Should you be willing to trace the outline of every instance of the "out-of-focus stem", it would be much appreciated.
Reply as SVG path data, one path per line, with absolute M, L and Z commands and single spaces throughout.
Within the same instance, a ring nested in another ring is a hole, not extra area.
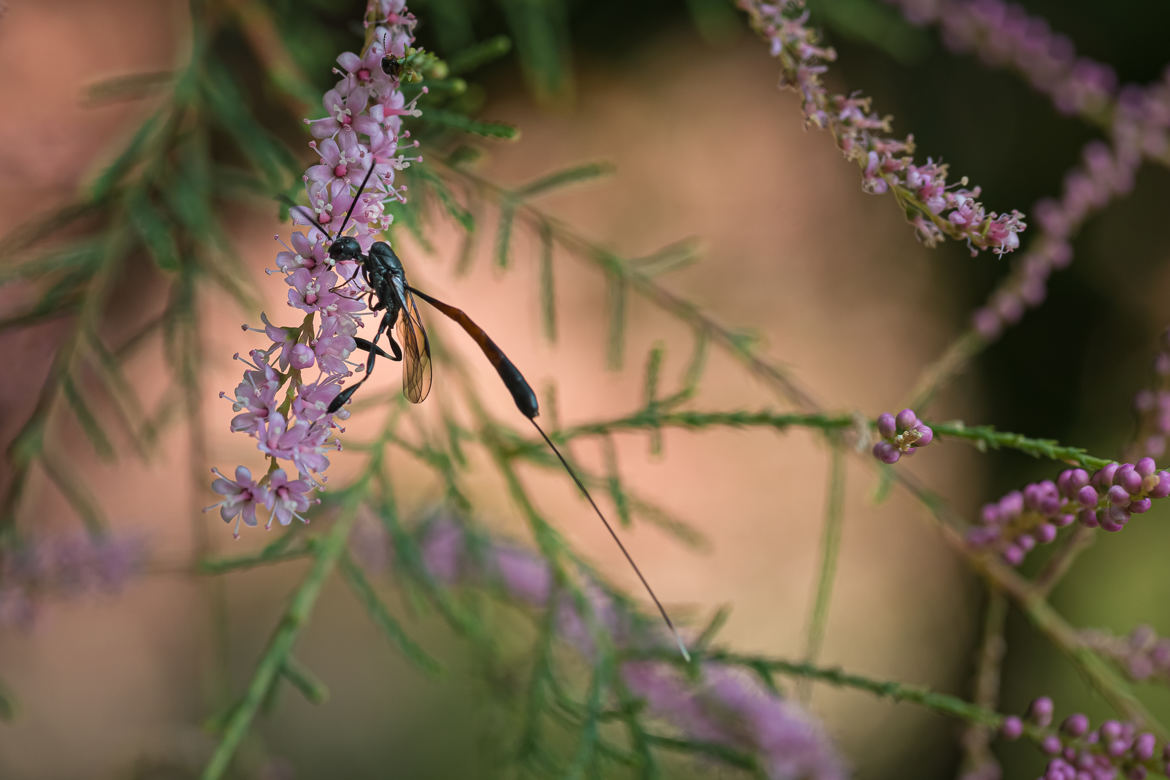
M 956 338 L 947 348 L 942 355 L 924 369 L 910 394 L 911 401 L 906 405 L 921 414 L 925 412 L 937 392 L 965 369 L 968 363 L 990 343 L 973 329 L 968 329 Z
M 1006 649 L 1004 634 L 1008 603 L 1003 593 L 993 585 L 988 585 L 985 605 L 982 637 L 976 661 L 976 670 L 973 689 L 974 704 L 989 710 L 996 710 L 998 705 L 1002 664 Z M 961 737 L 961 743 L 966 754 L 963 763 L 966 771 L 975 772 L 980 767 L 997 762 L 989 746 L 994 733 L 986 724 L 968 724 Z
M 815 663 L 820 653 L 828 617 L 830 602 L 840 548 L 844 515 L 843 511 L 845 482 L 843 445 L 838 441 L 831 446 L 826 508 L 821 541 L 821 560 L 806 633 L 805 660 L 810 663 Z M 806 703 L 811 695 L 811 686 L 803 679 L 797 688 L 799 698 Z
M 346 548 L 346 544 L 356 517 L 356 508 L 351 506 L 344 511 L 319 545 L 310 571 L 295 593 L 279 625 L 272 635 L 265 651 L 240 702 L 236 705 L 226 723 L 221 740 L 201 776 L 205 780 L 215 780 L 223 776 L 240 744 L 249 731 L 252 721 L 266 698 L 270 689 L 278 680 L 301 630 L 306 625 L 323 587 Z
M 1065 538 L 1049 559 L 1044 569 L 1036 578 L 1034 582 L 1036 590 L 1047 597 L 1071 567 L 1081 552 L 1088 548 L 1096 540 L 1096 533 L 1091 529 L 1078 525 L 1074 531 Z

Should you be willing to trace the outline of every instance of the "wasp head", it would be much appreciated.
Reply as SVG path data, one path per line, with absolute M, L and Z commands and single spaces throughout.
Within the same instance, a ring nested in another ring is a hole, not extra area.
M 361 246 L 355 238 L 351 236 L 342 236 L 334 240 L 330 246 L 328 251 L 330 258 L 335 261 L 348 260 L 359 260 L 362 256 Z

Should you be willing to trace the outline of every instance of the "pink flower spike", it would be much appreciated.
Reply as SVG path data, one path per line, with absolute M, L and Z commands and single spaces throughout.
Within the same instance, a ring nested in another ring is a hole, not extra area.
M 808 12 L 802 0 L 777 3 L 760 0 L 737 0 L 758 33 L 768 41 L 772 56 L 780 61 L 781 86 L 800 92 L 806 125 L 830 130 L 844 156 L 862 170 L 862 187 L 867 193 L 882 194 L 892 190 L 920 239 L 931 247 L 945 235 L 967 244 L 973 254 L 984 250 L 1000 256 L 1019 247 L 1018 235 L 1026 226 L 1019 211 L 1003 214 L 987 211 L 979 201 L 979 187 L 967 188 L 965 178 L 954 184 L 947 184 L 948 166 L 929 159 L 921 165 L 911 157 L 914 150 L 913 137 L 893 138 L 890 118 L 873 112 L 869 99 L 856 94 L 830 94 L 820 78 L 837 54 L 830 48 L 819 45 L 819 34 L 808 25 Z
M 232 481 L 218 474 L 212 488 L 224 498 L 217 505 L 226 521 L 238 517 L 236 533 L 241 524 L 256 525 L 256 505 L 263 504 L 271 511 L 271 519 L 286 524 L 309 508 L 311 491 L 324 486 L 329 451 L 341 448 L 331 437 L 339 419 L 347 419 L 349 411 L 327 412 L 345 380 L 359 364 L 350 362 L 361 317 L 367 313 L 368 287 L 358 261 L 333 262 L 328 253 L 331 241 L 345 229 L 365 252 L 390 223 L 384 204 L 389 199 L 405 200 L 405 188 L 394 188 L 394 173 L 419 159 L 402 154 L 402 149 L 415 146 L 402 128 L 403 118 L 420 115 L 415 101 L 405 101 L 397 81 L 382 70 L 384 53 L 403 58 L 413 43 L 414 18 L 399 0 L 383 1 L 367 10 L 366 21 L 379 25 L 361 54 L 343 53 L 337 58 L 341 79 L 321 97 L 325 116 L 305 120 L 315 140 L 309 144 L 320 159 L 302 176 L 309 205 L 289 208 L 292 222 L 310 228 L 293 232 L 277 255 L 275 270 L 285 276 L 289 305 L 302 312 L 300 325 L 277 326 L 262 313 L 263 331 L 268 343 L 251 351 L 243 378 L 232 395 L 220 394 L 233 402 L 232 430 L 250 435 L 269 462 L 265 477 L 254 481 L 245 468 Z M 376 168 L 361 194 L 357 190 L 375 164 Z M 301 376 L 315 367 L 320 371 L 315 378 Z M 371 150 L 374 145 L 385 159 L 377 160 Z

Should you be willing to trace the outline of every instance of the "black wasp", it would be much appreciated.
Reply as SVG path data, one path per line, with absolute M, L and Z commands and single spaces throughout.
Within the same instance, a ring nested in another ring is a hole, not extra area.
M 589 502 L 647 591 L 675 639 L 683 656 L 689 661 L 690 657 L 668 614 L 639 568 L 587 489 L 556 446 L 535 420 L 540 411 L 536 395 L 520 371 L 479 325 L 460 309 L 437 299 L 409 285 L 401 261 L 387 242 L 376 241 L 364 255 L 356 238 L 342 234 L 373 171 L 372 164 L 365 176 L 336 236 L 332 237 L 303 207 L 295 206 L 330 242 L 328 254 L 335 261 L 357 261 L 369 289 L 369 305 L 372 312 L 384 311 L 372 340 L 355 338 L 358 347 L 369 353 L 365 375 L 357 382 L 342 390 L 327 407 L 330 414 L 338 411 L 368 379 L 378 356 L 403 363 L 403 393 L 412 403 L 421 403 L 429 394 L 432 382 L 432 368 L 429 342 L 414 300 L 416 295 L 459 325 L 475 342 L 496 370 L 519 410 L 532 424 Z M 377 343 L 384 333 L 389 341 L 391 353 L 385 352 Z M 392 329 L 397 333 L 398 342 L 391 333 Z

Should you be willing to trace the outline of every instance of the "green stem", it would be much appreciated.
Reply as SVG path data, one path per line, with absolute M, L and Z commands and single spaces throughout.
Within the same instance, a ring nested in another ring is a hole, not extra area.
M 281 673 L 288 682 L 300 691 L 307 701 L 315 705 L 323 704 L 329 697 L 328 687 L 309 669 L 290 654 L 286 659 L 281 668 Z
M 411 639 L 378 596 L 362 569 L 344 551 L 340 557 L 340 567 L 345 579 L 374 622 L 401 651 L 408 659 L 425 672 L 435 674 L 442 670 L 439 664 Z
M 856 689 L 884 698 L 899 702 L 914 703 L 940 713 L 973 723 L 978 723 L 996 728 L 1001 725 L 1004 717 L 996 712 L 947 694 L 938 693 L 925 687 L 891 681 L 884 681 L 846 672 L 837 667 L 823 667 L 804 662 L 797 662 L 780 659 L 761 658 L 731 653 L 714 653 L 704 657 L 704 661 L 749 665 L 755 668 L 764 668 L 774 673 L 818 681 L 837 687 Z
M 1046 458 L 1078 465 L 1090 470 L 1097 470 L 1117 461 L 1111 459 L 1101 458 L 1088 454 L 1083 448 L 1060 445 L 1056 440 L 1033 438 L 1014 433 L 997 431 L 993 426 L 968 426 L 960 421 L 928 423 L 936 435 L 971 441 L 982 451 L 989 449 L 1013 449 L 1038 458 Z
M 819 428 L 826 431 L 840 430 L 857 424 L 853 416 L 798 413 L 777 413 L 769 411 L 696 412 L 692 411 L 664 412 L 656 406 L 641 410 L 629 416 L 569 427 L 549 434 L 556 442 L 567 442 L 577 437 L 609 435 L 616 432 L 672 427 L 694 429 L 719 426 L 728 427 L 768 427 L 779 430 L 795 427 Z
M 17 712 L 17 706 L 14 698 L 4 683 L 0 680 L 0 721 L 9 722 L 15 719 Z
M 911 400 L 908 405 L 920 414 L 924 412 L 940 388 L 957 376 L 972 358 L 984 349 L 990 342 L 982 337 L 974 329 L 969 329 L 955 339 L 942 355 L 924 369 L 910 394 Z
M 615 432 L 672 427 L 694 429 L 718 426 L 731 427 L 768 427 L 778 430 L 794 427 L 815 428 L 830 433 L 858 426 L 857 418 L 847 414 L 805 413 L 781 413 L 766 411 L 699 412 L 695 411 L 664 412 L 659 407 L 649 407 L 630 415 L 566 428 L 549 434 L 559 444 L 579 437 L 609 435 Z M 1055 440 L 1035 438 L 1012 432 L 997 431 L 993 426 L 970 426 L 961 421 L 927 422 L 937 436 L 969 442 L 982 451 L 998 449 L 1012 449 L 1034 457 L 1075 464 L 1091 470 L 1097 470 L 1116 461 L 1091 455 L 1084 448 L 1062 445 Z M 539 441 L 526 445 L 534 448 L 539 447 Z M 872 428 L 875 424 L 870 421 L 865 424 Z
M 816 661 L 821 649 L 828 617 L 830 602 L 842 537 L 844 493 L 845 484 L 844 473 L 844 454 L 839 443 L 831 448 L 825 519 L 821 542 L 821 563 L 806 635 L 805 658 L 810 664 Z M 811 695 L 811 686 L 805 684 L 797 687 L 798 697 L 806 703 Z
M 1077 557 L 1097 539 L 1097 532 L 1082 525 L 1078 525 L 1071 533 L 1064 537 L 1060 545 L 1049 558 L 1044 568 L 1034 581 L 1036 590 L 1046 597 L 1071 568 Z
M 921 686 L 871 678 L 846 672 L 836 667 L 825 667 L 803 662 L 723 651 L 717 651 L 695 656 L 699 664 L 711 663 L 731 665 L 825 683 L 836 687 L 861 691 L 897 702 L 916 704 L 941 714 L 992 730 L 999 730 L 1006 717 L 992 709 L 946 694 L 936 692 Z M 650 659 L 673 664 L 681 663 L 680 659 L 665 650 L 632 652 L 624 657 L 631 659 Z M 1053 728 L 1044 728 L 1025 722 L 1023 726 L 1023 735 L 1036 744 L 1057 733 Z
M 302 628 L 306 625 L 326 581 L 344 552 L 349 535 L 356 518 L 356 507 L 350 506 L 343 512 L 317 548 L 312 568 L 295 593 L 280 623 L 270 638 L 268 645 L 256 668 L 242 699 L 232 712 L 224 727 L 223 736 L 201 776 L 205 780 L 214 780 L 223 776 L 240 744 L 247 733 L 268 692 L 281 674 Z
M 646 742 L 660 748 L 694 756 L 710 758 L 752 773 L 759 777 L 766 777 L 756 758 L 753 754 L 740 751 L 717 742 L 704 741 L 689 737 L 685 739 L 660 734 L 646 733 Z
M 984 609 L 983 633 L 977 658 L 974 685 L 974 704 L 990 710 L 997 709 L 1000 688 L 1002 663 L 1006 648 L 1004 633 L 1008 602 L 1002 591 L 992 585 L 987 586 L 987 599 Z M 981 767 L 997 764 L 989 744 L 994 734 L 988 726 L 979 724 L 968 724 L 960 739 L 965 755 L 963 763 L 966 772 L 976 771 Z
M 196 569 L 197 573 L 214 575 L 302 558 L 313 554 L 314 548 L 311 544 L 294 549 L 271 552 L 266 550 L 256 554 L 205 560 L 198 562 Z
M 827 667 L 805 662 L 719 650 L 695 654 L 698 664 L 719 664 L 737 666 L 797 678 L 821 682 L 835 687 L 857 690 L 898 702 L 913 703 L 969 723 L 976 723 L 996 728 L 1002 724 L 1005 716 L 952 695 L 939 693 L 922 686 L 872 678 L 846 672 L 838 667 Z M 649 659 L 673 664 L 682 662 L 664 650 L 633 651 L 624 655 L 623 660 L 642 660 Z M 1025 725 L 1026 733 L 1037 741 L 1047 735 L 1049 731 Z

